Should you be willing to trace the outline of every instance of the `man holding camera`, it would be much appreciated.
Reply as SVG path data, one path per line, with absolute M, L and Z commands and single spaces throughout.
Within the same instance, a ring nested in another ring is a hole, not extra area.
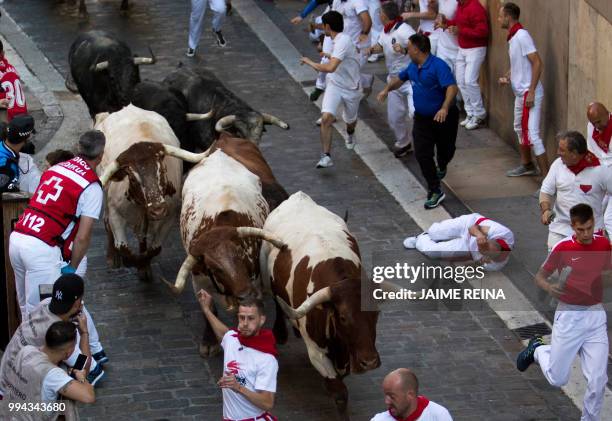
M 258 299 L 249 299 L 241 301 L 238 311 L 238 327 L 234 330 L 230 329 L 219 320 L 213 312 L 211 295 L 201 289 L 197 294 L 201 309 L 212 328 L 224 351 L 224 374 L 217 383 L 222 388 L 223 396 L 223 421 L 248 420 L 277 421 L 277 418 L 269 413 L 273 408 L 276 389 L 278 367 L 275 339 L 271 330 L 262 328 L 266 320 L 262 301 Z

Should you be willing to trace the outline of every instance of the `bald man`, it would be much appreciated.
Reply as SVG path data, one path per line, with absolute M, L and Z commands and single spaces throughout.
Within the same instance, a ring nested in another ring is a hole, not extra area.
M 587 117 L 588 121 L 587 128 L 587 149 L 591 152 L 598 158 L 601 164 L 607 167 L 612 167 L 612 148 L 610 144 L 612 136 L 612 115 L 602 103 L 594 102 L 587 106 Z M 607 224 L 612 224 L 612 206 L 609 205 L 610 201 L 610 196 L 608 193 L 603 200 L 604 222 Z
M 382 386 L 385 397 L 384 400 L 388 410 L 380 413 L 374 416 L 370 421 L 395 421 L 399 420 L 426 421 L 452 421 L 452 417 L 446 408 L 432 401 L 429 401 L 426 397 L 418 395 L 419 382 L 415 374 L 410 370 L 406 368 L 400 368 L 393 371 L 386 376 L 383 382 Z

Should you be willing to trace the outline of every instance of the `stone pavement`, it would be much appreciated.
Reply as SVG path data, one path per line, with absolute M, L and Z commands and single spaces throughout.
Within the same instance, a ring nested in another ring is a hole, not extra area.
M 202 361 L 197 352 L 202 317 L 191 293 L 174 298 L 160 282 L 142 284 L 130 269 L 111 270 L 106 267 L 103 226 L 97 225 L 91 251 L 86 300 L 98 324 L 110 361 L 106 379 L 98 390 L 98 403 L 80 410 L 83 419 L 220 419 L 221 395 L 215 383 L 221 372 L 221 357 Z M 385 373 L 398 366 L 414 367 L 421 381 L 423 393 L 448 407 L 456 420 L 538 420 L 577 419 L 580 413 L 563 393 L 548 386 L 536 367 L 521 375 L 514 369 L 514 358 L 521 345 L 516 337 L 490 309 L 455 311 L 387 303 L 380 315 L 377 342 L 383 365 L 373 372 L 347 378 L 352 420 L 366 420 L 384 408 L 379 385 Z M 403 236 L 419 230 L 355 154 L 336 146 L 334 157 L 336 165 L 331 171 L 315 171 L 313 167 L 319 155 L 318 132 L 312 123 L 317 117 L 317 109 L 309 104 L 300 86 L 296 84 L 236 14 L 226 24 L 227 49 L 215 49 L 209 32 L 205 30 L 199 55 L 194 64 L 216 71 L 227 85 L 256 108 L 276 115 L 292 124 L 289 133 L 270 127 L 261 147 L 277 177 L 290 193 L 303 190 L 338 214 L 350 211 L 349 227 L 357 237 L 368 272 L 375 253 L 377 266 L 395 262 Z M 101 28 L 114 31 L 129 42 L 134 52 L 144 52 L 150 44 L 159 59 L 157 66 L 142 67 L 143 78 L 159 80 L 180 61 L 189 61 L 183 55 L 186 40 L 188 5 L 167 0 L 135 1 L 131 12 L 125 17 L 118 15 L 116 1 L 89 2 L 90 21 L 79 21 L 67 3 L 54 7 L 51 2 L 30 0 L 6 0 L 3 6 L 63 76 L 67 70 L 67 51 L 78 30 Z M 275 413 L 282 420 L 333 420 L 334 405 L 324 393 L 320 377 L 310 365 L 302 342 L 292 337 L 287 345 L 281 347 L 279 383 Z M 184 256 L 176 228 L 154 269 L 169 279 L 174 276 Z M 363 116 L 369 122 L 381 118 L 365 106 Z M 388 128 L 379 122 L 381 136 L 390 139 Z M 450 201 L 449 206 L 461 209 L 461 203 Z M 231 317 L 224 315 L 226 322 L 232 323 Z

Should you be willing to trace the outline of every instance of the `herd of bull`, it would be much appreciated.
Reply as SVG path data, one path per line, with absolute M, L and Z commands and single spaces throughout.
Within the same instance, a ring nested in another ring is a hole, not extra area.
M 135 57 L 125 43 L 108 33 L 93 31 L 78 36 L 69 52 L 70 73 L 65 85 L 82 96 L 94 121 L 94 128 L 105 133 L 106 141 L 100 179 L 105 187 L 105 225 L 108 237 L 107 258 L 110 266 L 136 266 L 141 279 L 152 280 L 151 264 L 173 226 L 180 206 L 180 234 L 187 255 L 173 284 L 165 281 L 176 294 L 182 292 L 190 274 L 194 290 L 213 288 L 225 297 L 228 309 L 235 309 L 240 299 L 270 291 L 277 299 L 274 332 L 279 343 L 287 342 L 288 334 L 285 318 L 291 319 L 296 335 L 303 337 L 311 363 L 323 377 L 341 413 L 346 414 L 348 393 L 342 379 L 351 372 L 359 373 L 379 367 L 380 359 L 375 346 L 378 312 L 361 312 L 361 290 L 362 268 L 358 245 L 343 219 L 316 203 L 306 193 L 298 192 L 290 196 L 278 182 L 258 147 L 265 125 L 272 124 L 287 130 L 289 125 L 273 116 L 255 111 L 230 91 L 212 73 L 179 67 L 160 82 L 141 82 L 138 65 L 155 64 L 155 57 Z M 199 353 L 204 357 L 215 355 L 220 349 L 211 327 L 206 324 Z M 130 238 L 136 238 L 139 251 L 131 251 Z M 192 166 L 184 177 L 183 160 Z M 397 288 L 383 283 L 382 288 Z

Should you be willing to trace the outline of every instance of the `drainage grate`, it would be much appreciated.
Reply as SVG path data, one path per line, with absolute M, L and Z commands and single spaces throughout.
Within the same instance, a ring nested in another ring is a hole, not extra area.
M 517 334 L 518 334 L 521 339 L 530 339 L 534 336 L 542 336 L 547 335 L 551 333 L 551 331 L 548 325 L 544 323 L 539 323 L 531 325 L 522 327 L 512 330 Z

